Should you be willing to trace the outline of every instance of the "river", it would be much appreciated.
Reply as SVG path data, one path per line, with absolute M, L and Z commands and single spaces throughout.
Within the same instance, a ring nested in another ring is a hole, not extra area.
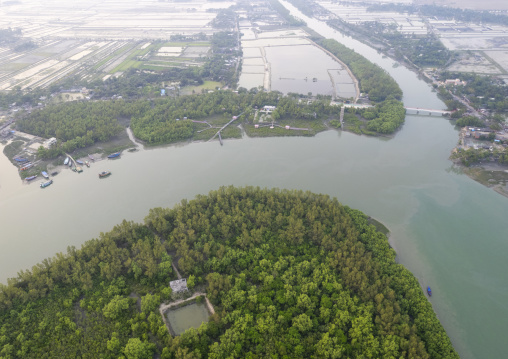
M 184 199 L 207 193 L 223 185 L 274 187 L 308 190 L 337 197 L 341 202 L 375 217 L 389 227 L 391 233 L 390 242 L 397 252 L 399 261 L 415 274 L 423 286 L 431 285 L 434 294 L 430 301 L 462 358 L 504 358 L 508 350 L 505 335 L 508 331 L 508 260 L 507 220 L 508 200 L 454 170 L 448 157 L 457 140 L 457 132 L 447 119 L 437 117 L 408 115 L 402 129 L 393 139 L 375 138 L 333 131 L 323 132 L 312 138 L 300 137 L 227 140 L 222 147 L 216 141 L 155 148 L 124 154 L 120 160 L 106 160 L 94 163 L 80 175 L 64 168 L 55 178 L 53 185 L 41 191 L 37 183 L 25 184 L 19 179 L 16 168 L 2 155 L 0 159 L 0 281 L 4 282 L 18 272 L 72 245 L 79 247 L 83 242 L 109 230 L 124 219 L 142 221 L 150 208 L 161 206 L 170 207 Z M 404 92 L 404 101 L 407 106 L 445 108 L 429 86 L 403 67 L 392 68 L 393 60 L 385 59 L 368 47 L 333 31 L 320 22 L 305 18 L 311 27 L 350 46 L 387 70 L 399 83 Z M 108 169 L 113 173 L 108 179 L 99 180 L 97 174 Z

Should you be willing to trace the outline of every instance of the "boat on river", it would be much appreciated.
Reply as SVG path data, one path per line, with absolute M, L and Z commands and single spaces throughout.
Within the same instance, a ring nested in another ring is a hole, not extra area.
M 38 175 L 35 175 L 25 178 L 26 181 L 31 181 L 35 179 L 35 177 L 36 179 Z
M 107 156 L 107 158 L 111 158 L 110 159 L 119 157 L 121 153 L 122 152 L 116 152 L 118 153 L 114 153 Z
M 71 159 L 68 164 L 70 168 L 71 166 L 72 168 L 73 162 Z
M 64 159 L 64 165 L 68 165 L 70 160 L 69 157 L 66 157 L 65 161 Z
M 27 162 L 28 160 L 29 159 L 21 158 L 14 158 L 15 161 L 20 163 L 23 162 Z
M 94 157 L 92 155 L 88 154 L 89 159 L 93 161 L 95 161 Z
M 81 165 L 84 165 L 84 162 L 80 160 L 76 160 L 76 164 L 77 163 Z
M 76 166 L 76 172 L 80 173 L 84 171 L 83 170 L 82 168 L 78 166 L 77 168 Z
M 43 171 L 42 170 L 41 174 L 44 178 L 49 179 L 49 176 L 47 172 Z
M 85 161 L 85 165 L 88 167 L 90 167 L 90 163 L 87 161 Z
M 432 292 L 430 286 L 428 286 L 427 289 L 427 293 L 430 298 L 432 296 Z
M 30 163 L 31 164 L 28 164 L 20 168 L 21 171 L 27 170 L 28 169 L 34 166 L 34 165 Z
M 109 176 L 110 174 L 111 176 L 111 172 L 109 171 L 104 171 L 100 173 L 99 174 L 99 178 L 104 178 Z
M 49 180 L 49 181 L 41 183 L 40 186 L 42 188 L 43 188 L 47 187 L 53 183 L 53 180 Z

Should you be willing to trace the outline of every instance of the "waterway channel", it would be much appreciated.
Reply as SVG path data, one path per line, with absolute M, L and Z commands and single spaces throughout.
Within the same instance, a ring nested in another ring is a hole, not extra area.
M 508 331 L 508 260 L 507 220 L 508 200 L 454 170 L 448 157 L 457 140 L 457 132 L 445 118 L 408 115 L 403 129 L 392 139 L 374 138 L 329 130 L 312 138 L 302 137 L 229 140 L 221 147 L 217 141 L 155 148 L 124 154 L 120 160 L 106 160 L 94 163 L 80 175 L 64 168 L 55 178 L 53 185 L 43 190 L 36 183 L 26 184 L 19 179 L 16 168 L 1 154 L 0 163 L 0 281 L 4 282 L 18 272 L 72 245 L 79 247 L 83 242 L 109 230 L 124 219 L 142 221 L 150 208 L 161 206 L 170 207 L 184 199 L 189 199 L 224 185 L 272 187 L 308 190 L 337 197 L 340 201 L 382 221 L 391 231 L 390 241 L 398 253 L 398 260 L 412 271 L 424 286 L 431 285 L 433 290 L 432 304 L 462 358 L 504 358 L 508 350 L 505 335 Z M 305 18 L 311 27 L 348 45 L 389 71 L 402 87 L 406 106 L 434 108 L 445 108 L 428 85 L 418 79 L 415 74 L 402 67 L 392 68 L 393 61 L 382 57 L 375 51 L 337 33 L 321 23 Z M 97 174 L 108 169 L 113 173 L 108 179 L 99 180 Z

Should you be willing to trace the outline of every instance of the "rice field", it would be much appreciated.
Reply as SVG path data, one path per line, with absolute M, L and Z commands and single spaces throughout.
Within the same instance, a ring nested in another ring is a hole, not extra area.
M 150 69 L 159 70 L 174 66 L 200 66 L 200 57 L 207 55 L 211 45 L 204 41 L 190 43 L 169 41 L 172 35 L 192 35 L 200 33 L 211 35 L 216 31 L 209 24 L 216 16 L 216 10 L 234 5 L 234 1 L 219 1 L 193 0 L 191 4 L 187 2 L 163 2 L 156 0 L 148 0 L 141 2 L 119 2 L 111 0 L 100 1 L 92 0 L 85 3 L 56 0 L 47 1 L 37 0 L 25 0 L 21 2 L 11 2 L 5 6 L 0 6 L 0 28 L 20 28 L 24 36 L 37 43 L 38 48 L 17 53 L 6 47 L 0 48 L 0 90 L 10 90 L 18 86 L 22 88 L 46 87 L 65 76 L 76 75 L 89 79 L 101 79 L 108 75 L 124 72 L 131 68 Z M 180 48 L 174 52 L 158 51 L 163 47 Z

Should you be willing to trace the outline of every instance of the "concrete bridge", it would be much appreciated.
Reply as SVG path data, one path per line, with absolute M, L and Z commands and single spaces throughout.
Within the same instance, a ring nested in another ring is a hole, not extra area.
M 431 109 L 412 107 L 405 107 L 406 111 L 416 112 L 411 114 L 424 115 L 434 116 L 438 115 L 442 116 L 446 115 L 450 115 L 454 111 L 441 110 L 435 109 Z

